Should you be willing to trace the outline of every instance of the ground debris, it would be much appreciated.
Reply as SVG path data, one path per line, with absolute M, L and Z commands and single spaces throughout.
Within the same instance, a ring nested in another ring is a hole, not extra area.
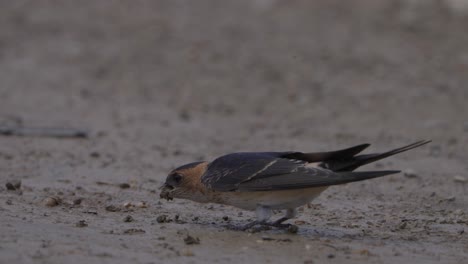
M 81 220 L 79 221 L 74 225 L 77 227 L 81 227 L 79 228 L 85 227 L 89 226 L 88 225 L 86 221 L 85 220 Z
M 167 223 L 172 222 L 172 218 L 171 220 L 167 215 L 163 214 L 164 215 L 159 215 L 156 219 L 157 222 L 160 223 Z
M 297 233 L 299 229 L 298 226 L 294 225 L 290 225 L 287 229 L 287 232 L 290 233 L 295 234 Z
M 123 221 L 126 222 L 133 222 L 134 220 L 132 216 L 130 215 L 126 215 L 128 216 L 124 217 Z
M 122 189 L 126 189 L 130 188 L 130 184 L 126 183 L 123 183 L 119 184 L 119 187 Z
M 12 191 L 19 190 L 21 187 L 21 180 L 13 180 L 11 181 L 6 183 L 5 186 L 7 189 L 8 190 Z
M 122 233 L 127 234 L 141 234 L 146 233 L 146 231 L 142 229 L 131 228 L 129 229 L 124 230 L 124 232 Z
M 197 237 L 193 237 L 189 235 L 187 235 L 184 239 L 185 244 L 187 245 L 200 244 L 200 239 Z
M 419 176 L 415 170 L 412 169 L 408 169 L 404 171 L 404 176 L 408 178 L 415 178 L 419 177 Z
M 109 205 L 105 207 L 105 210 L 111 212 L 117 212 L 122 210 L 118 207 L 114 205 Z
M 82 203 L 83 199 L 81 198 L 76 198 L 78 199 L 74 199 L 73 202 L 74 205 L 80 205 Z
M 122 205 L 126 208 L 130 208 L 134 207 L 141 208 L 147 208 L 148 206 L 148 204 L 144 201 L 140 201 L 138 202 L 126 202 Z
M 468 180 L 466 178 L 460 175 L 456 175 L 456 177 L 455 175 L 453 179 L 455 182 L 466 183 Z
M 54 207 L 62 203 L 62 202 L 61 198 L 54 196 L 50 196 L 52 197 L 48 197 L 43 200 L 44 205 L 48 206 L 49 207 Z
M 13 126 L 9 127 L 5 126 L 0 126 L 0 135 L 11 136 L 36 137 L 43 137 L 66 138 L 88 138 L 88 132 L 80 129 L 69 128 L 45 127 L 33 127 Z
M 292 240 L 288 238 L 274 238 L 267 236 L 262 236 L 261 239 L 263 241 L 270 241 L 285 242 L 292 242 Z
M 183 256 L 191 257 L 195 255 L 190 249 L 185 249 L 183 250 L 179 253 Z

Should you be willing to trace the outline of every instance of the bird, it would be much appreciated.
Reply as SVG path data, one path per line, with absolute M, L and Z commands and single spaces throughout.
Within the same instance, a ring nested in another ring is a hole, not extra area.
M 380 177 L 402 172 L 398 170 L 354 171 L 361 166 L 428 144 L 431 140 L 422 140 L 405 146 L 381 153 L 359 154 L 371 144 L 361 144 L 348 148 L 334 151 L 306 153 L 294 151 L 274 152 L 237 152 L 221 156 L 210 162 L 206 161 L 192 162 L 179 167 L 170 172 L 161 188 L 160 198 L 171 200 L 175 198 L 186 199 L 201 203 L 214 203 L 233 206 L 244 210 L 255 211 L 257 219 L 238 228 L 242 230 L 265 227 L 290 228 L 292 224 L 283 224 L 296 216 L 298 207 L 308 204 L 330 186 L 338 185 Z M 285 210 L 286 214 L 275 221 L 269 221 L 275 210 Z

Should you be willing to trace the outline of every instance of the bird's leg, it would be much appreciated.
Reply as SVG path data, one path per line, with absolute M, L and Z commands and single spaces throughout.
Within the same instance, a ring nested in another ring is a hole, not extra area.
M 270 225 L 266 221 L 271 217 L 272 213 L 272 209 L 266 206 L 258 205 L 256 208 L 256 212 L 257 220 L 247 224 L 242 227 L 241 230 L 248 230 L 253 228 L 254 226 L 259 225 L 261 229 L 264 229 Z M 260 230 L 256 230 L 254 231 L 258 231 Z
M 287 208 L 286 214 L 285 216 L 277 220 L 271 224 L 272 226 L 280 228 L 287 228 L 291 226 L 291 224 L 283 224 L 283 222 L 290 219 L 295 217 L 297 213 L 296 209 L 294 208 L 289 208 L 288 210 Z
M 266 221 L 260 221 L 256 220 L 256 221 L 251 222 L 241 227 L 240 230 L 245 231 L 251 229 L 256 226 L 259 225 L 263 227 L 265 227 L 267 223 Z

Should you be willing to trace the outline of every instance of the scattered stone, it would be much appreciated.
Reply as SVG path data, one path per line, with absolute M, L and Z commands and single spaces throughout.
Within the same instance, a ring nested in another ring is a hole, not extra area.
M 135 207 L 142 208 L 147 208 L 148 206 L 146 202 L 142 201 L 135 203 Z
M 90 157 L 95 158 L 99 158 L 100 157 L 100 153 L 95 151 L 90 153 Z
M 130 202 L 126 202 L 122 205 L 126 208 L 134 207 L 143 208 L 147 208 L 148 206 L 146 202 L 142 201 L 134 203 Z
M 126 183 L 123 183 L 119 184 L 119 187 L 122 189 L 126 189 L 130 188 L 130 184 Z
M 418 176 L 418 174 L 412 169 L 408 169 L 404 171 L 404 176 L 408 178 L 417 178 Z
M 228 216 L 224 216 L 221 218 L 225 221 L 229 221 L 229 217 Z
M 139 234 L 146 233 L 146 231 L 142 229 L 138 229 L 133 228 L 129 229 L 124 230 L 124 232 L 122 233 L 127 234 Z
M 13 180 L 11 181 L 6 183 L 5 186 L 8 189 L 6 190 L 16 191 L 14 190 L 19 190 L 21 188 L 21 184 L 22 184 L 20 180 Z
M 76 205 L 80 205 L 81 204 L 83 199 L 81 198 L 76 198 L 78 199 L 73 200 L 73 204 Z
M 44 199 L 44 205 L 48 206 L 49 207 L 54 207 L 60 204 L 61 203 L 61 199 L 58 197 L 48 197 Z
M 460 175 L 455 175 L 457 176 L 454 176 L 453 180 L 456 182 L 466 183 L 468 180 L 464 177 Z
M 165 223 L 170 222 L 170 220 L 167 215 L 159 215 L 156 219 L 157 222 L 160 223 Z
M 12 205 L 13 204 L 12 201 L 13 200 L 7 199 L 6 202 L 7 205 Z
M 123 220 L 125 222 L 133 222 L 134 220 L 132 216 L 131 215 L 127 215 Z
M 329 254 L 328 253 L 327 258 L 331 259 L 335 258 L 335 255 L 333 254 Z
M 360 255 L 369 256 L 371 255 L 370 251 L 366 249 L 361 249 L 363 250 L 359 250 L 358 252 Z
M 179 112 L 179 118 L 183 121 L 188 122 L 186 121 L 190 121 L 191 117 L 191 116 L 188 110 L 186 109 L 184 109 Z
M 8 182 L 5 184 L 5 186 L 7 189 L 8 190 L 12 191 L 16 190 L 16 189 L 12 183 Z
M 113 205 L 108 205 L 110 206 L 106 206 L 105 209 L 107 211 L 112 212 L 116 212 L 121 210 L 121 209 Z
M 200 239 L 197 237 L 193 237 L 189 235 L 187 235 L 184 239 L 185 244 L 187 245 L 200 244 Z
M 407 221 L 405 221 L 401 223 L 398 227 L 400 229 L 405 229 L 407 225 Z
M 191 257 L 195 255 L 190 249 L 183 249 L 185 250 L 181 251 L 181 255 L 184 256 Z
M 290 225 L 287 229 L 288 233 L 296 234 L 297 233 L 299 229 L 298 226 L 294 225 Z
M 89 226 L 88 225 L 86 221 L 85 220 L 81 220 L 79 221 L 74 225 L 77 227 L 81 227 L 79 228 L 85 227 Z

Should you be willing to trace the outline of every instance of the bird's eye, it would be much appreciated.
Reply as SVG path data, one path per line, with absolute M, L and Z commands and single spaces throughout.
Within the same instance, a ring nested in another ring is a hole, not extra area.
M 182 175 L 181 175 L 177 173 L 173 175 L 173 180 L 174 178 L 175 183 L 179 184 L 180 183 L 182 179 Z

